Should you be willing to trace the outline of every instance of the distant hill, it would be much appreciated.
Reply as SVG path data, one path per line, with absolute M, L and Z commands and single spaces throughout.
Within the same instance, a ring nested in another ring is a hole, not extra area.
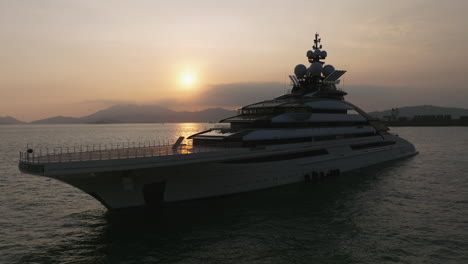
M 71 117 L 57 116 L 55 117 L 54 117 L 38 120 L 30 122 L 32 124 L 77 124 L 84 123 L 82 119 L 81 121 L 81 118 Z
M 422 106 L 399 107 L 399 117 L 405 117 L 412 118 L 416 115 L 451 115 L 453 119 L 457 119 L 461 116 L 468 116 L 468 109 L 460 108 L 447 107 L 443 107 L 428 105 L 420 105 Z M 385 116 L 391 116 L 391 109 L 388 110 L 372 112 L 368 113 L 371 115 L 382 119 Z
M 178 112 L 156 105 L 119 104 L 97 112 L 87 116 L 79 117 L 69 117 L 59 116 L 33 121 L 29 123 L 34 124 L 99 124 L 122 123 L 168 123 L 191 122 L 216 122 L 220 120 L 237 114 L 237 111 L 228 110 L 221 108 L 211 108 L 200 111 L 184 111 Z M 461 116 L 468 116 L 468 109 L 460 108 L 432 106 L 433 105 L 423 105 L 419 106 L 399 107 L 399 117 L 405 117 L 412 118 L 416 115 L 451 115 L 453 119 L 457 119 Z M 9 116 L 5 117 L 0 117 L 0 124 L 23 124 L 26 123 Z M 390 110 L 370 112 L 370 115 L 383 119 L 383 117 L 392 115 Z
M 115 105 L 87 116 L 81 117 L 82 121 L 83 119 L 85 123 L 147 123 L 166 122 L 170 122 L 174 119 L 178 112 L 173 111 L 166 108 L 155 105 L 145 105 L 123 104 L 118 104 L 120 105 Z M 177 121 L 172 121 L 173 122 L 179 122 Z
M 9 116 L 4 116 L 6 117 L 0 117 L 0 124 L 24 124 L 25 122 L 20 121 L 14 118 Z
M 30 123 L 37 124 L 97 124 L 120 123 L 167 123 L 190 122 L 216 122 L 224 118 L 236 115 L 236 111 L 233 111 L 220 108 L 211 108 L 200 111 L 191 112 L 187 111 L 178 112 L 156 105 L 145 105 L 123 104 L 119 104 L 97 112 L 90 115 L 78 118 L 60 116 L 34 121 Z

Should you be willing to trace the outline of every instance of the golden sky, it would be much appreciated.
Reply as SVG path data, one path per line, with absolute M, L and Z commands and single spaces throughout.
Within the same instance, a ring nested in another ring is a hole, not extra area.
M 234 108 L 259 100 L 281 95 L 288 87 L 287 75 L 292 73 L 295 65 L 306 62 L 305 52 L 312 47 L 315 32 L 321 33 L 323 47 L 329 54 L 326 62 L 347 71 L 342 87 L 349 93 L 348 99 L 369 111 L 409 105 L 430 104 L 468 108 L 468 59 L 467 0 L 436 1 L 432 0 L 384 0 L 270 1 L 241 0 L 231 1 L 88 0 L 0 0 L 0 116 L 8 115 L 27 121 L 59 115 L 72 116 L 84 116 L 116 103 L 159 104 L 174 109 L 194 110 L 214 106 Z

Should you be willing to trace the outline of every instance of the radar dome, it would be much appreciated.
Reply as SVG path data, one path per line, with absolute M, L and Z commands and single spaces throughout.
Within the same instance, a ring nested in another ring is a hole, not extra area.
M 307 67 L 305 65 L 301 64 L 300 64 L 296 66 L 294 70 L 294 74 L 299 78 L 301 78 L 305 76 L 307 72 Z
M 313 58 L 315 56 L 313 51 L 312 50 L 308 50 L 306 56 L 309 58 Z
M 320 57 L 321 55 L 322 58 L 326 58 L 327 56 L 327 52 L 325 51 L 321 51 Z
M 325 65 L 323 68 L 322 72 L 324 76 L 328 76 L 329 75 L 335 71 L 335 68 L 331 65 Z
M 322 64 L 319 62 L 316 62 L 312 63 L 308 70 L 309 77 L 310 76 L 319 76 L 321 74 L 322 70 Z
M 314 53 L 316 56 L 320 56 L 321 52 L 321 51 L 317 49 L 317 50 L 314 51 Z

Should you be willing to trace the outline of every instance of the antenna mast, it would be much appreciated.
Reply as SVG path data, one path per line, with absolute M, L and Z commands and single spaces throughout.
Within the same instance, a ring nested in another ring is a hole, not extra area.
M 322 48 L 322 45 L 320 44 L 321 42 L 321 38 L 319 38 L 319 34 L 317 32 L 315 35 L 314 45 L 313 48 L 312 46 L 313 50 L 317 50 Z

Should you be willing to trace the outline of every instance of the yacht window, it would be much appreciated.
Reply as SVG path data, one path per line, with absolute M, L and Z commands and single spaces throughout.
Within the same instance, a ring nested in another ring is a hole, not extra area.
M 328 153 L 329 152 L 325 149 L 316 149 L 318 150 L 313 150 L 297 153 L 280 154 L 267 156 L 263 157 L 244 159 L 235 160 L 224 162 L 227 163 L 259 163 L 277 161 L 289 160 L 293 159 L 297 159 L 309 157 L 327 155 Z
M 364 149 L 381 147 L 386 146 L 393 145 L 397 143 L 394 141 L 379 141 L 381 142 L 376 142 L 360 144 L 352 145 L 350 146 L 352 150 L 360 150 Z

